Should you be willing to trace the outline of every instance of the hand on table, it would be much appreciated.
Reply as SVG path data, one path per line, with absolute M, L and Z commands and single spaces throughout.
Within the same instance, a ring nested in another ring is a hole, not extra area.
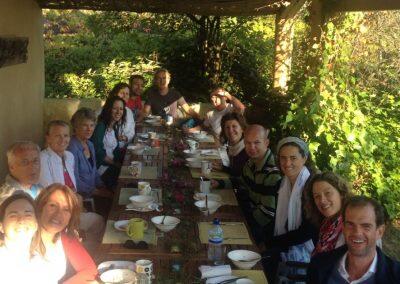
M 215 188 L 214 189 L 218 187 L 219 186 L 219 182 L 217 180 L 211 179 L 210 184 L 211 182 L 211 188 Z

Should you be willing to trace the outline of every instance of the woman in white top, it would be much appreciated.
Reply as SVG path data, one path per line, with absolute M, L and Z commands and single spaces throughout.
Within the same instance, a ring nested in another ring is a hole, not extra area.
M 70 130 L 67 123 L 59 120 L 49 122 L 46 133 L 46 142 L 48 147 L 42 151 L 40 156 L 41 162 L 40 184 L 46 187 L 55 183 L 59 183 L 67 186 L 75 192 L 81 203 L 83 199 L 76 192 L 75 164 L 73 154 L 66 150 L 70 141 Z M 91 212 L 82 212 L 80 215 L 80 222 L 79 227 L 85 234 L 84 245 L 90 250 L 95 250 L 101 241 L 105 226 L 103 218 L 98 214 Z
M 127 146 L 133 139 L 135 132 L 135 122 L 134 115 L 131 109 L 126 105 L 130 97 L 131 90 L 129 85 L 125 83 L 117 83 L 110 92 L 108 96 L 109 98 L 117 96 L 124 100 L 125 104 L 125 109 L 126 113 L 125 122 L 119 131 L 118 135 L 118 139 L 121 148 Z
M 0 208 L 0 265 L 1 269 L 0 278 L 0 283 L 41 283 L 37 277 L 37 272 L 32 259 L 34 246 L 32 244 L 33 237 L 37 230 L 38 226 L 36 218 L 33 199 L 28 194 L 21 192 L 17 192 L 5 199 Z
M 98 118 L 98 122 L 91 139 L 94 145 L 97 165 L 99 173 L 103 181 L 107 188 L 113 189 L 116 185 L 122 162 L 124 149 L 121 146 L 118 140 L 122 129 L 126 121 L 126 109 L 124 100 L 117 96 L 108 98 L 101 113 Z

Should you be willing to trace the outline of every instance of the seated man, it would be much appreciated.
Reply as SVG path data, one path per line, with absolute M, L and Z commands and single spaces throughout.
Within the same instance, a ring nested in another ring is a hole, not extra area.
M 137 120 L 140 115 L 141 117 L 141 112 L 143 107 L 142 104 L 142 97 L 143 89 L 145 82 L 145 80 L 143 76 L 139 75 L 135 74 L 137 75 L 132 75 L 129 79 L 129 83 L 131 91 L 129 100 L 127 101 L 126 106 L 131 109 L 135 116 L 135 120 Z
M 312 258 L 311 262 L 308 268 L 307 283 L 315 284 L 322 283 L 400 283 L 400 263 L 389 258 L 376 246 L 376 242 L 383 236 L 385 228 L 385 216 L 383 208 L 376 200 L 362 196 L 356 196 L 349 199 L 344 206 L 342 213 L 344 227 L 343 232 L 345 239 L 345 245 L 329 252 L 318 254 Z
M 210 129 L 214 135 L 219 136 L 221 132 L 221 120 L 224 115 L 235 111 L 240 114 L 243 114 L 245 107 L 242 102 L 222 88 L 218 87 L 211 92 L 210 97 L 214 109 L 208 112 L 202 126 L 206 129 Z M 201 126 L 197 126 L 189 129 L 188 128 L 188 132 L 193 132 L 199 130 L 201 130 Z
M 241 177 L 237 180 L 218 181 L 220 188 L 228 188 L 232 187 L 238 188 L 238 200 L 252 231 L 253 236 L 257 244 L 261 244 L 273 235 L 274 228 L 278 186 L 277 185 L 281 178 L 280 171 L 276 166 L 273 154 L 269 148 L 269 141 L 268 137 L 269 131 L 260 125 L 250 125 L 246 130 L 244 136 L 245 149 L 249 159 L 243 168 Z M 212 182 L 215 188 L 216 183 Z
M 177 111 L 178 105 L 182 107 L 185 112 L 189 115 L 194 118 L 199 119 L 199 115 L 188 105 L 184 98 L 176 89 L 169 87 L 171 76 L 167 69 L 160 69 L 155 72 L 153 82 L 153 86 L 146 90 L 145 95 L 147 97 L 147 101 L 145 103 L 143 112 L 145 117 L 151 114 L 158 115 L 164 118 L 168 115 L 170 115 L 174 118 L 177 118 Z
M 9 171 L 9 175 L 6 176 L 5 183 L 0 188 L 0 204 L 8 197 L 15 193 L 17 191 L 23 191 L 29 194 L 32 198 L 36 198 L 42 188 L 39 184 L 40 168 L 40 149 L 38 145 L 30 141 L 22 141 L 12 144 L 7 153 L 7 158 Z

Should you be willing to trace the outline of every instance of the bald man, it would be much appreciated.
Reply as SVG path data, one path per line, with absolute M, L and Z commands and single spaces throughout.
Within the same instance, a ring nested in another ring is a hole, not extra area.
M 278 186 L 281 176 L 279 169 L 276 167 L 274 157 L 269 147 L 269 140 L 268 138 L 269 130 L 260 125 L 255 124 L 249 126 L 246 130 L 244 136 L 245 150 L 250 158 L 243 168 L 242 173 L 240 178 L 234 187 L 238 187 L 238 196 L 239 202 L 251 229 L 254 238 L 257 244 L 261 244 L 271 237 L 272 237 L 274 228 Z M 226 182 L 223 186 L 219 180 L 220 187 L 232 187 L 231 182 Z

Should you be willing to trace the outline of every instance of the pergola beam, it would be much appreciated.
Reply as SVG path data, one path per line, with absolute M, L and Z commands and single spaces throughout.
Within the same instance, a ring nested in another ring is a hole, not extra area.
M 286 94 L 288 87 L 288 82 L 290 79 L 292 55 L 293 47 L 294 25 L 295 20 L 298 13 L 305 4 L 306 0 L 297 0 L 292 2 L 289 6 L 283 8 L 277 13 L 275 21 L 275 43 L 273 79 L 273 86 L 274 90 L 281 94 Z
M 56 9 L 80 9 L 91 10 L 114 11 L 129 11 L 141 13 L 143 12 L 188 14 L 226 16 L 258 16 L 270 14 L 274 14 L 288 1 L 280 0 L 209 0 L 198 1 L 178 0 L 88 0 L 36 0 L 41 8 Z
M 338 12 L 371 11 L 394 10 L 400 10 L 400 0 L 337 0 L 328 5 L 330 6 L 325 8 L 331 12 Z

